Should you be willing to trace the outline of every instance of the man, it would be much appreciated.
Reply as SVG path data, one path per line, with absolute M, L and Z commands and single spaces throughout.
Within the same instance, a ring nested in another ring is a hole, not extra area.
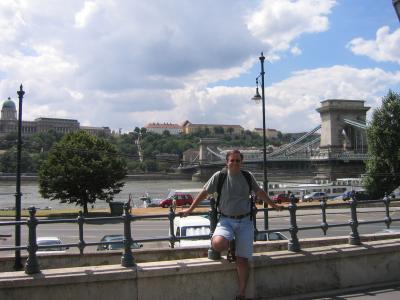
M 242 153 L 238 150 L 228 151 L 226 157 L 227 175 L 223 183 L 221 191 L 219 207 L 220 217 L 211 241 L 212 248 L 217 251 L 221 252 L 228 249 L 230 240 L 231 242 L 235 237 L 236 251 L 236 267 L 239 285 L 239 293 L 236 299 L 245 299 L 245 294 L 249 272 L 249 260 L 252 256 L 253 250 L 254 229 L 250 214 L 251 210 L 251 204 L 249 200 L 249 185 L 241 170 L 243 159 Z M 204 186 L 203 190 L 195 199 L 190 207 L 180 213 L 180 217 L 186 217 L 191 213 L 201 200 L 205 199 L 208 194 L 212 194 L 217 192 L 218 178 L 222 171 L 217 171 Z M 249 172 L 251 179 L 251 185 L 250 190 L 255 193 L 257 199 L 265 202 L 279 210 L 281 207 L 272 202 L 272 201 L 265 192 L 257 183 L 253 175 Z

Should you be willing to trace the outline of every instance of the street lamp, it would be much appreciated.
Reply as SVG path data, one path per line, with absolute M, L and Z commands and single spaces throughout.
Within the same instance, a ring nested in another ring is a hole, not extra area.
M 258 103 L 262 101 L 263 124 L 263 170 L 264 174 L 263 179 L 263 188 L 268 196 L 268 186 L 267 167 L 266 144 L 266 133 L 265 110 L 265 99 L 264 76 L 265 75 L 264 68 L 264 64 L 265 58 L 262 52 L 259 58 L 261 65 L 261 70 L 260 74 L 256 78 L 256 95 L 251 99 Z M 268 210 L 264 210 L 264 229 L 268 231 Z M 261 76 L 261 97 L 258 90 L 258 80 Z M 268 204 L 264 203 L 264 208 L 268 208 Z
M 17 159 L 16 182 L 16 189 L 15 198 L 16 202 L 15 209 L 15 221 L 18 222 L 21 220 L 21 159 L 22 137 L 21 135 L 22 131 L 22 104 L 24 93 L 22 83 L 20 86 L 20 90 L 17 92 L 19 100 L 18 119 L 18 130 L 17 135 L 18 133 L 17 146 Z M 17 248 L 15 251 L 15 256 L 14 269 L 18 270 L 22 269 L 21 257 L 21 253 L 18 248 L 21 244 L 21 229 L 20 224 L 15 224 L 15 247 Z
M 400 21 L 400 0 L 392 0 L 394 8 Z

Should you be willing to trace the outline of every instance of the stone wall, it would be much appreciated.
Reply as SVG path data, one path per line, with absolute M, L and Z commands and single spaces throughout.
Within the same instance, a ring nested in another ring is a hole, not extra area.
M 152 299 L 233 299 L 237 289 L 235 265 L 224 260 L 214 261 L 205 258 L 192 258 L 153 262 L 138 262 L 136 266 L 131 268 L 124 268 L 119 265 L 95 266 L 43 270 L 41 274 L 27 275 L 22 271 L 0 273 L 0 299 L 14 300 L 25 299 L 48 299 L 48 295 L 57 300 L 72 299 L 138 299 L 143 300 Z M 255 253 L 253 258 L 247 296 L 255 298 L 296 295 L 297 299 L 306 299 L 309 293 L 317 293 L 373 284 L 385 284 L 400 280 L 400 242 L 399 238 L 364 242 L 359 246 L 344 244 L 308 248 L 304 248 L 301 252 L 295 253 L 285 250 Z

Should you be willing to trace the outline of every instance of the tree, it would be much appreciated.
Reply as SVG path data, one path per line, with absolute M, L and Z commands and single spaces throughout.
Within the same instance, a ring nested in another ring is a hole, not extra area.
M 367 130 L 369 159 L 366 166 L 367 171 L 367 175 L 365 179 L 365 184 L 366 188 L 371 195 L 377 197 L 383 196 L 385 192 L 390 192 L 400 185 L 400 95 L 389 90 L 388 94 L 382 99 L 382 106 L 373 112 L 372 120 Z
M 4 154 L 0 155 L 0 170 L 1 172 L 10 173 L 16 173 L 17 169 L 17 149 L 15 146 L 10 149 L 4 152 Z M 21 152 L 21 165 L 20 165 L 22 173 L 27 172 L 33 172 L 35 169 L 34 162 L 32 158 L 27 151 L 23 150 Z
M 47 160 L 43 162 L 39 170 L 39 191 L 42 196 L 51 200 L 59 199 L 61 202 L 74 203 L 83 207 L 86 215 L 88 214 L 88 204 L 92 204 L 98 199 L 108 201 L 113 200 L 113 195 L 119 193 L 124 184 L 121 180 L 126 176 L 126 161 L 118 155 L 114 146 L 105 140 L 92 136 L 85 132 L 81 131 L 65 135 L 61 141 L 53 146 L 49 153 Z

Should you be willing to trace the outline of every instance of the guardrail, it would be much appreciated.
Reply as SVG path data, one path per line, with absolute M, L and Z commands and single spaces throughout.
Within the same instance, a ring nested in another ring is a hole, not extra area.
M 69 219 L 36 219 L 36 207 L 29 207 L 29 218 L 21 221 L 4 221 L 0 222 L 0 226 L 6 226 L 27 225 L 29 230 L 28 233 L 28 245 L 16 247 L 0 247 L 0 251 L 21 250 L 28 250 L 28 255 L 25 266 L 25 273 L 30 274 L 40 273 L 39 263 L 36 252 L 41 249 L 47 248 L 50 246 L 38 246 L 36 238 L 36 229 L 38 225 L 44 224 L 67 223 L 77 223 L 79 232 L 79 241 L 75 243 L 61 244 L 56 247 L 77 247 L 82 255 L 86 246 L 107 245 L 119 243 L 121 241 L 91 242 L 85 242 L 84 237 L 84 224 L 96 221 L 103 221 L 107 223 L 118 221 L 124 224 L 123 235 L 123 240 L 124 248 L 121 260 L 121 265 L 125 267 L 135 266 L 135 262 L 131 247 L 132 243 L 137 242 L 146 242 L 169 241 L 171 248 L 178 241 L 189 239 L 208 239 L 212 236 L 217 224 L 218 214 L 216 208 L 215 201 L 212 197 L 210 200 L 210 209 L 208 213 L 210 221 L 210 235 L 182 236 L 175 236 L 174 229 L 174 219 L 180 215 L 175 213 L 175 209 L 171 207 L 169 214 L 157 214 L 136 216 L 129 213 L 130 207 L 128 203 L 124 203 L 124 213 L 122 216 L 106 217 L 85 217 L 80 211 L 77 218 Z M 335 205 L 330 205 L 325 201 L 321 201 L 319 205 L 311 205 L 306 208 L 321 208 L 322 222 L 320 225 L 298 227 L 296 213 L 298 209 L 296 202 L 296 198 L 292 195 L 287 209 L 290 215 L 290 223 L 288 228 L 276 228 L 272 230 L 258 230 L 256 224 L 256 215 L 258 212 L 270 210 L 269 208 L 259 209 L 255 207 L 253 211 L 254 215 L 253 219 L 255 231 L 255 237 L 261 233 L 269 233 L 278 231 L 291 233 L 288 242 L 288 251 L 299 252 L 301 249 L 297 234 L 299 230 L 321 229 L 325 236 L 329 228 L 351 226 L 351 231 L 349 238 L 349 244 L 354 245 L 360 245 L 361 241 L 358 231 L 360 225 L 379 223 L 384 223 L 388 229 L 393 221 L 400 221 L 400 218 L 391 218 L 390 213 L 390 203 L 400 201 L 386 196 L 381 200 L 357 201 L 354 197 L 348 202 L 351 212 L 351 220 L 346 223 L 327 224 L 327 208 Z M 133 240 L 131 230 L 131 223 L 137 220 L 144 219 L 159 219 L 166 218 L 169 220 L 169 229 L 170 233 L 169 237 L 150 238 Z M 383 203 L 385 206 L 385 218 L 377 220 L 363 221 L 359 222 L 357 216 L 357 205 L 360 203 Z M 210 248 L 207 255 L 211 259 L 219 259 L 221 254 Z M 191 215 L 204 215 L 204 213 L 196 212 Z

